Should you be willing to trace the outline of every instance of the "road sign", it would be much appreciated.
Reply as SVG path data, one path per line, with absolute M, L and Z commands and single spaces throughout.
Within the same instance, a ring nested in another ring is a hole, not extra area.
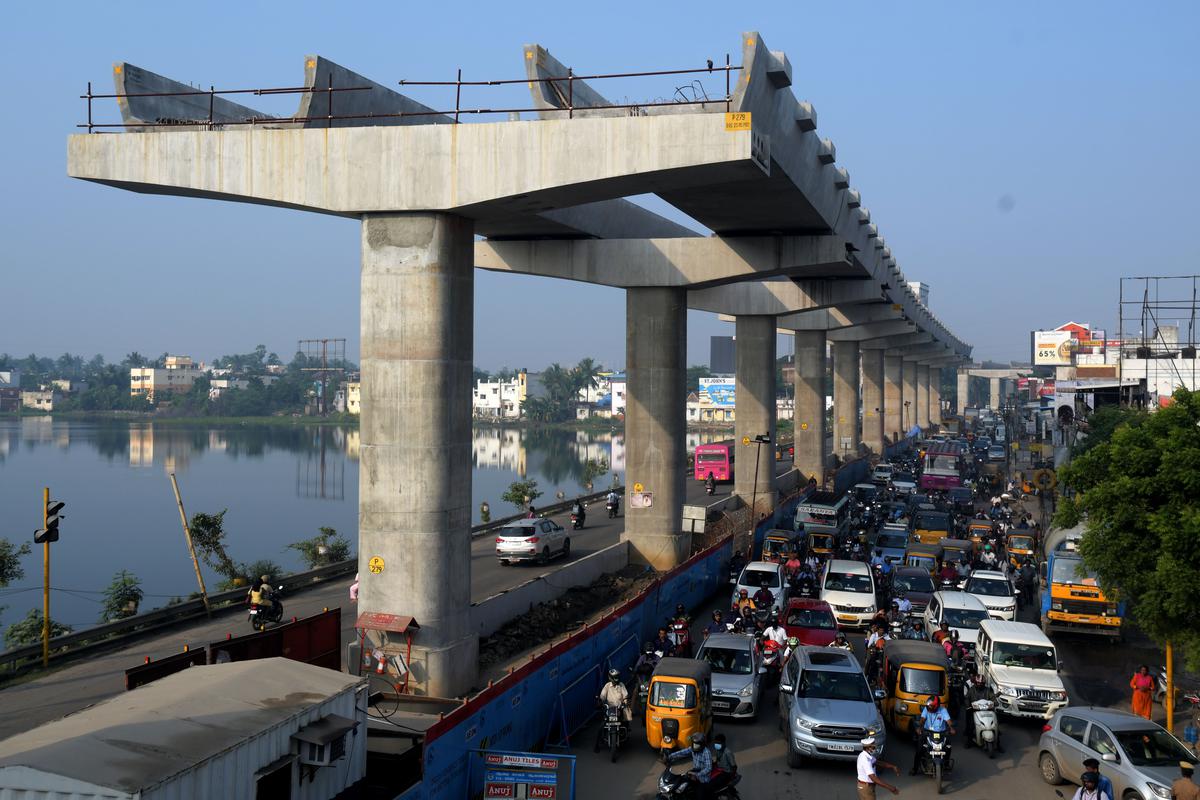
M 643 484 L 639 482 L 635 482 L 633 485 L 633 492 L 641 494 L 644 490 Z
M 741 440 L 743 445 L 748 446 L 751 442 L 751 440 L 749 436 L 743 436 L 742 440 Z
M 1048 491 L 1056 487 L 1057 481 L 1057 476 L 1052 470 L 1046 469 L 1039 469 L 1034 472 L 1033 481 L 1040 489 Z
M 752 116 L 750 112 L 727 112 L 725 115 L 725 130 L 732 131 L 751 130 Z
M 371 573 L 376 574 L 381 574 L 385 568 L 385 562 L 383 558 L 379 556 L 373 556 L 368 563 L 368 568 Z
M 807 422 L 802 422 L 800 425 L 800 429 L 803 430 L 808 430 L 809 426 Z

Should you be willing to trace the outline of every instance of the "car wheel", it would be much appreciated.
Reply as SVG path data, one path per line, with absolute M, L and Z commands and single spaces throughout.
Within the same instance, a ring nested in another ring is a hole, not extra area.
M 1142 795 L 1135 791 L 1131 790 L 1125 793 L 1122 797 L 1122 800 L 1143 800 Z
M 508 566 L 512 563 L 511 562 L 505 559 L 499 559 L 499 564 L 502 566 Z
M 1064 782 L 1057 762 L 1053 755 L 1048 752 L 1043 752 L 1039 757 L 1039 770 L 1045 782 L 1051 785 L 1060 785 Z
M 562 550 L 562 554 L 565 560 L 569 560 L 571 551 L 571 543 L 570 538 L 566 538 L 563 543 Z
M 789 767 L 796 769 L 802 768 L 804 765 L 804 757 L 793 749 L 793 747 L 789 742 L 787 757 L 787 763 Z
M 543 550 L 541 556 L 541 563 L 546 564 L 550 561 L 550 551 L 547 545 Z

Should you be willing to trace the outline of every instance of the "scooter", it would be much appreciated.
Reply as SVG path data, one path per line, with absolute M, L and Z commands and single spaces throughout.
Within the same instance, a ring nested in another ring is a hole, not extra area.
M 668 635 L 675 647 L 676 656 L 680 658 L 691 658 L 692 652 L 689 626 L 687 621 L 682 619 L 676 619 L 669 622 Z
M 783 661 L 784 647 L 774 640 L 767 638 L 763 638 L 761 642 L 762 662 L 759 669 L 760 674 L 764 674 L 770 676 L 774 676 L 778 675 Z
M 259 631 L 265 630 L 268 624 L 279 623 L 283 617 L 283 607 L 280 599 L 283 587 L 279 586 L 271 596 L 271 604 L 263 607 L 256 603 L 250 603 L 248 599 L 249 609 L 248 619 L 254 630 Z
M 612 519 L 617 517 L 619 509 L 619 500 L 607 500 L 606 506 L 609 518 Z
M 987 754 L 989 758 L 993 758 L 997 750 L 999 737 L 998 720 L 993 700 L 981 699 L 971 703 L 968 713 L 973 714 L 974 737 L 966 741 L 966 746 L 977 746 Z
M 585 520 L 586 512 L 581 510 L 578 514 L 574 512 L 571 513 L 571 518 L 572 528 L 575 530 L 579 530 L 583 529 Z

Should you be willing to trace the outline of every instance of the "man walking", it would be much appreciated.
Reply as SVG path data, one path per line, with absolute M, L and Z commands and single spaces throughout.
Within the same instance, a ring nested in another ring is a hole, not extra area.
M 875 754 L 877 745 L 875 738 L 870 736 L 861 740 L 863 748 L 857 758 L 857 796 L 859 800 L 875 800 L 876 796 L 875 786 L 881 786 L 895 796 L 900 792 L 896 787 L 883 781 L 877 774 L 877 767 L 882 767 L 891 770 L 898 775 L 898 767 L 892 764 L 878 759 Z

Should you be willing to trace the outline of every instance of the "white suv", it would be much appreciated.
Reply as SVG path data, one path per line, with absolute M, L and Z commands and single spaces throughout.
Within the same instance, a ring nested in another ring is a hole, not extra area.
M 927 631 L 936 632 L 944 621 L 952 631 L 957 631 L 962 644 L 970 651 L 974 649 L 980 624 L 989 618 L 987 607 L 976 597 L 961 591 L 938 591 L 933 594 L 924 613 L 924 623 Z
M 496 555 L 501 565 L 507 565 L 512 562 L 521 561 L 536 561 L 542 563 L 548 562 L 552 556 L 560 555 L 569 560 L 571 541 L 564 528 L 551 520 L 538 518 L 514 521 L 500 528 L 495 539 Z
M 876 610 L 876 589 L 871 568 L 860 561 L 835 559 L 828 562 L 821 582 L 820 599 L 831 605 L 838 625 L 844 627 L 864 627 L 869 624 Z
M 878 485 L 887 485 L 891 480 L 893 472 L 893 466 L 889 463 L 881 463 L 876 465 L 871 475 L 871 481 Z
M 994 620 L 980 622 L 976 651 L 976 664 L 989 690 L 994 694 L 998 711 L 1011 715 L 1046 720 L 1070 703 L 1059 673 L 1059 664 L 1053 642 L 1036 626 L 1028 623 Z
M 963 588 L 964 591 L 978 599 L 986 606 L 989 616 L 995 619 L 1012 621 L 1016 620 L 1017 606 L 1016 591 L 1008 576 L 1001 572 L 988 570 L 975 570 L 969 576 Z

